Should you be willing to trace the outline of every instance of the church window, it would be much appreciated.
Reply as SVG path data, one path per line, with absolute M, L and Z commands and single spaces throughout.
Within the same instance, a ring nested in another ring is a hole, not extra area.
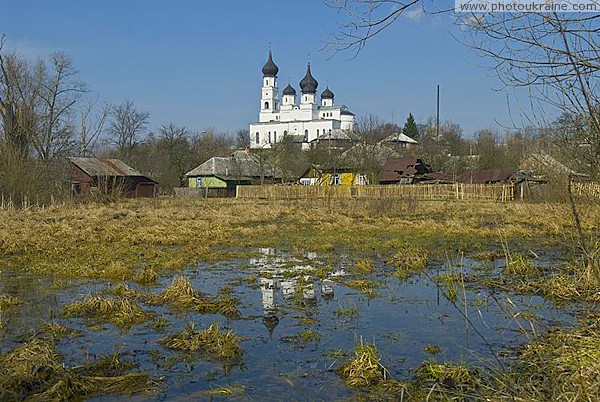
M 265 102 L 264 105 L 264 109 L 269 109 L 269 102 Z
M 269 130 L 268 135 L 268 142 L 271 143 L 271 133 Z
M 256 132 L 255 136 L 255 140 L 256 144 L 259 144 L 260 140 L 259 132 Z
M 308 141 L 308 130 L 306 129 L 304 133 L 304 141 Z
M 288 133 L 287 130 L 284 130 L 283 134 L 285 137 Z
M 274 142 L 277 143 L 277 134 L 275 130 L 273 134 L 274 134 Z
M 265 86 L 268 86 L 268 81 L 266 78 L 265 82 Z
M 319 135 L 319 130 L 318 128 L 316 132 L 317 136 Z

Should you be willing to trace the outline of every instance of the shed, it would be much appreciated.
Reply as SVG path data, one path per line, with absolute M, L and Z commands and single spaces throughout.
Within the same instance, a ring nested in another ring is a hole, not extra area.
M 392 158 L 387 160 L 379 174 L 378 178 L 379 184 L 411 184 L 422 178 L 427 174 L 432 172 L 430 165 L 426 164 L 422 159 L 414 157 L 407 157 L 403 158 Z
M 114 194 L 121 193 L 125 196 L 130 198 L 137 197 L 154 197 L 156 192 L 155 189 L 157 182 L 141 173 L 118 159 L 107 159 L 76 157 L 69 158 L 73 177 L 72 188 L 74 193 L 87 193 L 97 191 Z

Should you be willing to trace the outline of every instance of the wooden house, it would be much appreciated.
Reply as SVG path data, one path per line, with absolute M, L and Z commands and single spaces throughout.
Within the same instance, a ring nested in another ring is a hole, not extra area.
M 141 173 L 118 159 L 107 159 L 76 157 L 69 158 L 73 178 L 71 182 L 73 192 L 77 194 L 83 193 L 98 192 L 116 195 L 123 195 L 130 198 L 135 197 L 154 197 L 156 193 L 156 188 L 157 182 Z
M 228 157 L 213 157 L 185 174 L 187 180 L 188 188 L 205 189 L 202 191 L 210 191 L 215 196 L 235 196 L 235 189 L 237 185 L 244 185 L 281 182 L 281 176 L 272 166 L 262 162 L 259 156 L 243 151 L 239 151 Z

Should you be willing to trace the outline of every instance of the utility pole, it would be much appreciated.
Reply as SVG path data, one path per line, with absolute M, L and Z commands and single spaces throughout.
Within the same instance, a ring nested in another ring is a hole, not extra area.
M 436 117 L 436 139 L 439 140 L 440 131 L 439 133 L 440 125 L 440 86 L 438 83 L 437 88 L 437 105 L 436 110 L 437 108 Z

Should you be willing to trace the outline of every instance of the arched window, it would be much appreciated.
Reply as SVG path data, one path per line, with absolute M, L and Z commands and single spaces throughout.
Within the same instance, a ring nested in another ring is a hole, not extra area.
M 276 131 L 273 132 L 274 137 L 273 140 L 274 138 L 274 143 L 277 143 L 277 135 Z
M 308 141 L 308 130 L 306 129 L 304 133 L 304 141 Z
M 264 105 L 264 109 L 269 109 L 269 102 L 265 102 Z
M 255 140 L 256 144 L 259 144 L 260 140 L 260 137 L 259 132 L 256 132 L 255 136 Z
M 283 134 L 285 137 L 288 133 L 287 130 L 284 130 Z
M 317 136 L 319 136 L 319 130 L 318 128 L 316 132 Z
M 268 86 L 268 79 L 265 79 L 265 86 Z
M 271 143 L 271 133 L 269 130 L 268 135 L 268 143 Z

